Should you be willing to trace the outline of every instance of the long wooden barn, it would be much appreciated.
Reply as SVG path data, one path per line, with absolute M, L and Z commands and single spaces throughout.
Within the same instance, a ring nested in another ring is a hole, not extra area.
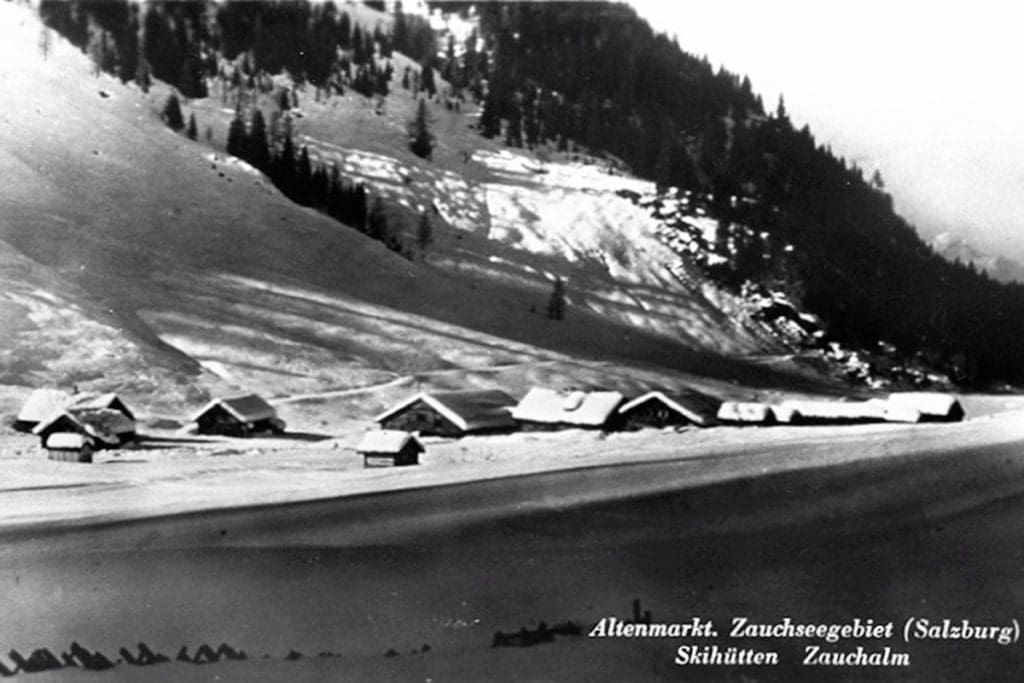
M 263 432 L 278 434 L 284 432 L 286 424 L 279 418 L 275 409 L 260 396 L 253 394 L 212 400 L 192 417 L 192 421 L 196 423 L 198 433 L 244 437 Z
M 405 399 L 374 418 L 382 429 L 418 433 L 423 436 L 460 437 L 467 434 L 491 433 L 512 431 L 516 425 L 509 411 L 516 403 L 514 399 L 504 392 L 496 390 L 471 390 L 469 391 L 422 392 Z
M 609 430 L 616 428 L 616 411 L 625 399 L 621 393 L 613 391 L 594 391 L 590 392 L 578 391 L 562 392 L 548 388 L 533 387 L 512 411 L 512 416 L 524 431 L 534 431 L 572 429 L 586 429 Z
M 722 403 L 719 399 L 691 390 L 674 392 L 671 396 L 661 391 L 653 391 L 631 400 L 621 406 L 618 410 L 617 421 L 621 429 L 634 430 L 645 428 L 659 428 L 693 426 L 708 427 L 718 423 L 717 412 Z

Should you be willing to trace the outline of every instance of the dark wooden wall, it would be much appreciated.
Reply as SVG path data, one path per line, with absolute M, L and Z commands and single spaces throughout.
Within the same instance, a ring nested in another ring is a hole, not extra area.
M 419 433 L 426 436 L 435 436 L 458 437 L 463 435 L 463 431 L 423 401 L 418 400 L 401 411 L 381 422 L 381 427 L 385 429 Z

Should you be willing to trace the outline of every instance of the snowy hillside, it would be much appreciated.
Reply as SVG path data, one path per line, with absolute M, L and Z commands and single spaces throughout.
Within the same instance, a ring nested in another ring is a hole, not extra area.
M 147 95 L 106 75 L 96 76 L 87 58 L 54 34 L 46 59 L 38 48 L 42 27 L 28 9 L 4 3 L 0 5 L 0 74 L 8 97 L 0 121 L 0 175 L 5 178 L 0 224 L 5 350 L 2 383 L 14 387 L 74 383 L 123 391 L 154 414 L 175 413 L 213 393 L 249 389 L 280 397 L 420 381 L 465 385 L 501 383 L 516 392 L 532 381 L 596 384 L 679 382 L 683 372 L 709 373 L 721 382 L 769 383 L 762 371 L 726 357 L 775 353 L 781 347 L 731 299 L 695 277 L 687 281 L 671 271 L 679 259 L 657 236 L 653 219 L 616 191 L 648 192 L 648 184 L 569 159 L 543 161 L 532 153 L 504 151 L 466 128 L 470 117 L 437 106 L 431 117 L 439 143 L 432 163 L 409 154 L 404 133 L 414 101 L 397 86 L 380 114 L 368 99 L 352 92 L 321 102 L 302 92 L 293 130 L 315 160 L 328 158 L 390 200 L 394 219 L 411 232 L 421 208 L 432 217 L 435 239 L 421 259 L 406 260 L 354 231 L 288 201 L 258 172 L 220 151 L 232 113 L 216 95 L 185 104 L 204 130 L 209 126 L 214 148 L 169 131 L 157 117 L 168 88 L 159 84 Z M 555 276 L 567 281 L 568 320 L 551 321 L 543 314 Z M 356 409 L 366 415 L 377 407 L 372 400 Z M 599 370 L 610 360 L 615 372 Z

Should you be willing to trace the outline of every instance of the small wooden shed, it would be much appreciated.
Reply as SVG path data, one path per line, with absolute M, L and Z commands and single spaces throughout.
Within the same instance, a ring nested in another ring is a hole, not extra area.
M 366 433 L 356 448 L 357 452 L 364 457 L 364 467 L 384 467 L 416 465 L 419 461 L 419 455 L 425 451 L 424 446 L 415 436 L 408 432 L 399 430 L 375 430 Z
M 279 418 L 275 409 L 260 396 L 253 394 L 212 400 L 192 417 L 192 421 L 196 423 L 198 433 L 243 437 L 262 432 L 283 433 L 286 426 L 284 421 Z
M 624 404 L 619 408 L 617 421 L 622 429 L 633 430 L 649 427 L 657 428 L 676 427 L 691 425 L 706 427 L 717 423 L 717 411 L 721 404 L 720 400 L 695 391 L 675 392 L 671 397 L 660 391 L 651 391 Z
M 57 461 L 68 462 L 91 463 L 93 459 L 94 441 L 88 436 L 80 433 L 64 432 L 57 432 L 49 435 L 44 441 L 43 446 L 48 452 L 48 459 Z

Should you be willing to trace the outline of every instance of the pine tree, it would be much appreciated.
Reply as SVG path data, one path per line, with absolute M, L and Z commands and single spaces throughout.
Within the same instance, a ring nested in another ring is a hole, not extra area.
M 401 1 L 397 0 L 394 6 L 394 18 L 392 28 L 392 45 L 400 50 L 404 49 L 408 36 L 408 32 L 406 20 Z
M 421 251 L 425 251 L 427 247 L 433 242 L 433 233 L 431 224 L 427 214 L 425 211 L 421 213 L 416 236 L 417 244 Z
M 294 197 L 295 187 L 295 164 L 294 147 L 290 132 L 286 130 L 283 135 L 283 141 L 280 152 L 274 159 L 271 166 L 271 175 L 278 188 L 288 197 Z
M 256 168 L 266 172 L 269 167 L 270 157 L 265 120 L 260 109 L 255 107 L 250 123 L 250 129 L 246 141 L 246 151 L 247 161 Z
M 352 62 L 358 65 L 364 64 L 367 60 L 366 51 L 364 44 L 362 31 L 357 23 L 353 31 L 352 38 Z
M 367 233 L 371 238 L 382 242 L 386 241 L 388 234 L 388 226 L 386 214 L 380 196 L 374 198 L 371 210 L 368 218 Z
M 428 94 L 428 98 L 433 97 L 436 93 L 436 85 L 435 81 L 434 70 L 429 62 L 422 65 L 420 77 L 420 90 L 425 90 Z
M 168 98 L 164 107 L 163 116 L 164 120 L 169 127 L 176 131 L 182 130 L 185 126 L 185 124 L 179 102 L 176 94 L 172 93 Z
M 151 83 L 151 72 L 149 64 L 144 58 L 140 58 L 138 64 L 135 74 L 135 81 L 136 83 L 144 93 L 148 93 Z
M 307 147 L 303 145 L 300 152 L 298 161 L 296 165 L 295 194 L 295 199 L 300 203 L 307 205 L 311 204 L 313 200 L 311 196 L 312 180 L 312 168 L 308 153 Z
M 783 94 L 780 94 L 777 105 L 776 112 L 776 118 L 780 121 L 788 121 L 788 115 L 784 100 Z
M 876 168 L 872 176 L 870 183 L 871 187 L 872 187 L 880 191 L 884 191 L 886 187 L 881 175 L 880 170 Z
M 434 145 L 434 138 L 429 129 L 426 101 L 421 99 L 417 108 L 417 113 L 413 121 L 409 125 L 410 148 L 413 153 L 422 158 L 430 159 Z
M 194 141 L 197 140 L 198 132 L 195 118 L 194 113 L 191 113 L 189 119 L 186 132 L 188 138 Z
M 565 298 L 564 283 L 561 277 L 556 277 L 547 307 L 547 317 L 554 320 L 560 320 L 564 319 L 565 309 Z
M 351 204 L 351 224 L 361 231 L 365 232 L 367 228 L 368 217 L 367 210 L 367 194 L 364 184 L 359 184 L 353 193 Z
M 495 138 L 499 136 L 501 132 L 500 105 L 497 90 L 497 84 L 493 84 L 489 89 L 485 98 L 480 118 L 480 131 L 483 136 L 487 138 Z
M 246 152 L 245 127 L 240 114 L 236 112 L 229 126 L 226 148 L 227 153 L 240 158 L 246 158 Z
M 342 12 L 338 24 L 337 35 L 338 43 L 342 49 L 349 49 L 351 44 L 352 32 L 351 21 L 347 12 Z
M 332 162 L 327 178 L 326 195 L 325 199 L 326 211 L 329 215 L 339 221 L 343 220 L 344 212 L 343 204 L 345 195 L 341 180 L 340 171 L 336 162 Z

